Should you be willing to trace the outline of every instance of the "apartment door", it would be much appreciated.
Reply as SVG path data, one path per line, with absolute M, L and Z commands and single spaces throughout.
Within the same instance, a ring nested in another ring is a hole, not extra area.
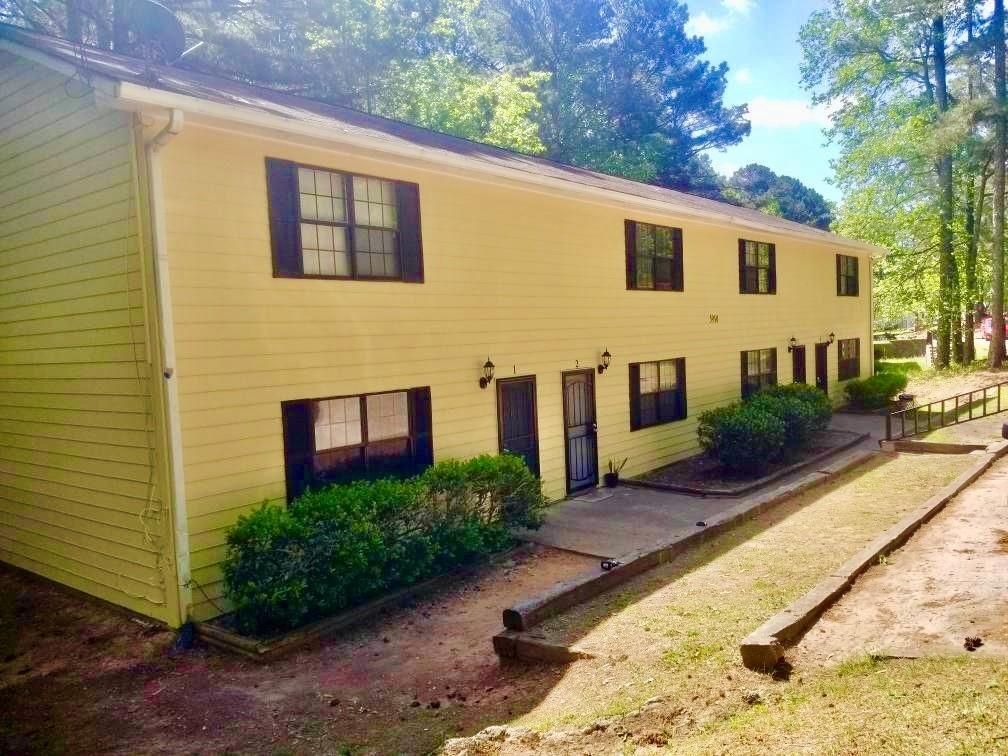
M 793 347 L 792 353 L 793 371 L 793 383 L 807 383 L 806 368 L 806 347 L 803 345 Z
M 496 382 L 497 388 L 499 438 L 499 451 L 513 453 L 522 457 L 531 471 L 536 475 L 540 475 L 536 403 L 536 387 L 534 375 L 516 378 L 500 379 Z
M 816 387 L 828 394 L 828 374 L 827 370 L 828 362 L 828 343 L 816 343 L 815 349 Z
M 594 385 L 594 371 L 590 369 L 563 373 L 563 383 L 564 414 L 566 451 L 567 493 L 598 485 L 597 430 Z

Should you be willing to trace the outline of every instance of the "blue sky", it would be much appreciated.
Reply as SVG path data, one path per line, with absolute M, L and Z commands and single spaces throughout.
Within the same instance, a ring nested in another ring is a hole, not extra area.
M 795 177 L 832 199 L 839 199 L 839 192 L 826 182 L 832 175 L 830 162 L 837 150 L 827 144 L 822 131 L 828 122 L 825 109 L 811 106 L 809 93 L 802 88 L 800 78 L 801 50 L 797 40 L 799 31 L 812 12 L 826 5 L 822 0 L 686 0 L 690 13 L 689 31 L 704 38 L 708 50 L 707 56 L 713 63 L 726 62 L 729 68 L 726 104 L 749 103 L 752 134 L 740 144 L 723 151 L 712 151 L 710 155 L 716 169 L 725 175 L 751 162 L 763 163 L 778 173 Z

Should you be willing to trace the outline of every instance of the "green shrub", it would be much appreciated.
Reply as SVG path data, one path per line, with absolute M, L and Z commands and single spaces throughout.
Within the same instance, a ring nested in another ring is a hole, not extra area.
M 727 419 L 735 414 L 741 406 L 738 402 L 708 410 L 699 415 L 697 428 L 698 440 L 702 449 L 713 456 L 717 457 L 721 442 L 721 429 Z
M 844 389 L 851 404 L 858 408 L 871 410 L 887 407 L 891 399 L 906 388 L 908 380 L 906 373 L 888 372 L 883 372 L 865 379 L 849 381 L 845 385 Z
M 748 403 L 749 407 L 759 409 L 783 421 L 785 431 L 784 444 L 784 452 L 793 453 L 809 445 L 812 435 L 817 429 L 818 419 L 815 406 L 793 394 L 762 392 L 752 397 Z
M 234 605 L 238 629 L 253 635 L 288 629 L 363 601 L 382 592 L 406 586 L 506 547 L 511 543 L 510 528 L 540 526 L 546 502 L 539 481 L 516 455 L 501 455 L 438 463 L 416 478 L 362 481 L 310 490 L 286 507 L 266 505 L 240 518 L 228 534 L 228 552 L 224 563 L 225 593 Z
M 784 421 L 757 405 L 747 401 L 733 411 L 720 416 L 718 422 L 716 455 L 721 465 L 731 472 L 750 475 L 762 473 L 769 463 L 781 455 L 785 447 L 786 429 Z
M 813 430 L 824 430 L 828 427 L 831 420 L 833 411 L 831 402 L 826 393 L 811 385 L 800 383 L 787 384 L 767 387 L 758 395 L 768 395 L 778 397 L 795 398 L 805 403 L 811 408 L 813 416 Z

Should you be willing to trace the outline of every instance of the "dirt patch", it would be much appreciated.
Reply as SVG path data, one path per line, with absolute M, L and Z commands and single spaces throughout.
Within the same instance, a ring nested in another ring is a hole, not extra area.
M 822 617 L 790 656 L 797 667 L 806 664 L 831 664 L 867 653 L 898 656 L 939 655 L 963 652 L 966 638 L 981 638 L 982 644 L 970 643 L 974 654 L 1008 656 L 1008 537 L 1002 527 L 1008 519 L 1008 460 L 997 463 L 982 479 L 957 497 L 902 548 L 865 574 L 850 592 Z
M 909 380 L 906 392 L 914 395 L 918 404 L 921 404 L 965 393 L 1008 380 L 1008 369 L 995 370 L 981 369 L 980 370 L 960 371 L 952 370 L 940 372 L 926 372 L 922 374 L 909 374 Z
M 765 479 L 772 478 L 785 469 L 852 442 L 857 437 L 845 431 L 823 431 L 814 435 L 810 447 L 789 459 L 771 463 L 761 478 L 745 477 L 733 474 L 723 468 L 717 460 L 706 454 L 700 454 L 656 469 L 633 479 L 637 481 L 702 490 L 719 491 L 749 488 Z
M 0 753 L 75 751 L 125 753 L 198 753 L 233 751 L 256 753 L 337 751 L 367 746 L 368 752 L 423 753 L 437 747 L 447 736 L 472 732 L 523 713 L 554 685 L 562 672 L 556 669 L 500 665 L 492 649 L 490 638 L 501 627 L 501 608 L 593 566 L 593 559 L 542 547 L 530 547 L 501 565 L 481 570 L 450 589 L 386 614 L 352 633 L 317 645 L 266 666 L 205 648 L 182 652 L 173 648 L 174 634 L 20 573 L 0 567 Z

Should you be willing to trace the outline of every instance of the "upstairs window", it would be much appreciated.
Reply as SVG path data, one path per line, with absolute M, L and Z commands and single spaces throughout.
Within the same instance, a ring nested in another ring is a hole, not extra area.
M 288 502 L 293 500 L 308 487 L 366 477 L 415 474 L 433 462 L 430 390 L 423 388 L 341 397 L 290 401 L 282 403 L 282 413 Z
M 266 161 L 274 276 L 287 277 L 423 281 L 418 187 L 414 184 L 321 169 L 270 158 Z
M 775 245 L 770 243 L 739 239 L 739 281 L 740 293 L 747 294 L 776 294 L 776 272 Z
M 767 349 L 751 350 L 741 352 L 741 391 L 743 399 L 750 397 L 764 387 L 777 384 L 776 347 Z
M 853 338 L 851 339 L 842 339 L 838 341 L 838 378 L 840 381 L 859 377 L 860 373 L 860 342 L 859 338 Z
M 678 358 L 651 362 L 636 363 L 630 364 L 630 388 L 631 430 L 682 420 L 687 416 L 686 395 L 685 358 Z
M 849 256 L 836 254 L 837 292 L 838 296 L 858 296 L 859 292 L 858 258 L 854 256 Z
M 683 291 L 683 242 L 681 229 L 625 220 L 627 285 L 628 289 Z

